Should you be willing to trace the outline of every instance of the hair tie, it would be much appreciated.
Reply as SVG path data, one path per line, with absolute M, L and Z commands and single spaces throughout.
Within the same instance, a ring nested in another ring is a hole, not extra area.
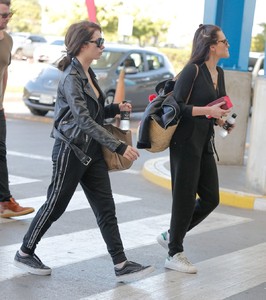
M 70 52 L 66 51 L 67 56 L 71 58 L 73 58 L 73 56 Z

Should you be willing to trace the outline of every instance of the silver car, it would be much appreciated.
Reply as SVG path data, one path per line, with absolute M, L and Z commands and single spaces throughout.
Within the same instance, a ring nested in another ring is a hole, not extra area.
M 116 90 L 117 80 L 121 69 L 125 67 L 125 99 L 131 101 L 134 112 L 143 112 L 148 103 L 148 99 L 149 95 L 155 93 L 154 88 L 158 82 L 174 77 L 174 70 L 172 65 L 166 56 L 156 50 L 128 45 L 112 44 L 107 44 L 101 58 L 90 65 L 96 74 L 102 89 L 106 94 L 106 104 L 113 102 Z M 46 115 L 48 111 L 54 110 L 54 106 L 56 99 L 57 88 L 61 73 L 56 67 L 56 63 L 45 66 L 37 77 L 27 82 L 24 88 L 23 99 L 26 105 L 34 115 Z
M 38 46 L 43 45 L 47 43 L 47 41 L 43 36 L 39 35 L 26 33 L 19 32 L 17 33 L 11 33 L 13 40 L 12 57 L 16 59 L 24 59 L 31 58 L 33 57 L 34 49 Z

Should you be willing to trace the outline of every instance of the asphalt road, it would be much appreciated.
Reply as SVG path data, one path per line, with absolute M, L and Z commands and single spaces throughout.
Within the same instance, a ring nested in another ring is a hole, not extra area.
M 150 277 L 141 281 L 125 285 L 116 283 L 112 264 L 96 224 L 95 219 L 80 188 L 74 196 L 68 209 L 59 221 L 52 226 L 38 246 L 36 253 L 46 264 L 54 269 L 50 277 L 33 276 L 19 270 L 12 265 L 13 257 L 20 244 L 33 216 L 31 215 L 10 220 L 0 219 L 0 280 L 1 300 L 72 299 L 202 299 L 206 300 L 223 299 L 243 300 L 248 299 L 266 299 L 266 279 L 265 264 L 266 238 L 265 234 L 266 220 L 264 212 L 220 206 L 201 224 L 190 232 L 185 240 L 185 253 L 199 270 L 198 275 L 188 275 L 165 270 L 164 263 L 167 252 L 156 243 L 156 235 L 168 228 L 170 218 L 171 196 L 170 191 L 145 180 L 141 173 L 144 162 L 154 156 L 145 151 L 141 151 L 141 155 L 130 170 L 110 174 L 114 196 L 117 206 L 117 215 L 124 244 L 128 258 L 141 263 L 154 265 L 156 270 Z M 52 167 L 50 157 L 53 140 L 49 137 L 51 129 L 51 122 L 42 122 L 32 119 L 28 112 L 19 116 L 7 116 L 8 135 L 8 161 L 12 193 L 21 205 L 32 205 L 37 209 L 45 200 L 46 189 L 50 181 Z M 136 128 L 139 117 L 133 116 L 132 126 Z

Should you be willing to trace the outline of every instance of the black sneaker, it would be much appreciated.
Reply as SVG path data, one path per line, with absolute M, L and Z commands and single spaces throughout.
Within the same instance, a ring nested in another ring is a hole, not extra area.
M 20 255 L 19 252 L 20 251 L 17 251 L 14 260 L 14 265 L 19 268 L 27 271 L 32 274 L 39 275 L 50 275 L 52 271 L 51 268 L 48 267 L 44 265 L 38 257 L 36 254 L 25 256 L 25 257 Z
M 137 263 L 130 261 L 126 261 L 123 267 L 118 269 L 118 268 L 115 267 L 115 274 L 118 282 L 132 281 L 141 279 L 150 273 L 154 271 L 154 268 L 151 266 L 143 266 Z

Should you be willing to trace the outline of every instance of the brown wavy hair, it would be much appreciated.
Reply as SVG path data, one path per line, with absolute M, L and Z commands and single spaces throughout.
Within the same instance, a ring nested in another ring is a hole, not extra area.
M 66 52 L 67 54 L 66 56 L 62 58 L 58 64 L 58 69 L 62 71 L 64 71 L 70 64 L 73 57 L 77 56 L 80 52 L 81 48 L 86 42 L 90 41 L 95 31 L 99 31 L 102 32 L 101 26 L 93 22 L 85 21 L 80 21 L 82 22 L 75 23 L 71 25 L 69 27 L 65 37 Z

